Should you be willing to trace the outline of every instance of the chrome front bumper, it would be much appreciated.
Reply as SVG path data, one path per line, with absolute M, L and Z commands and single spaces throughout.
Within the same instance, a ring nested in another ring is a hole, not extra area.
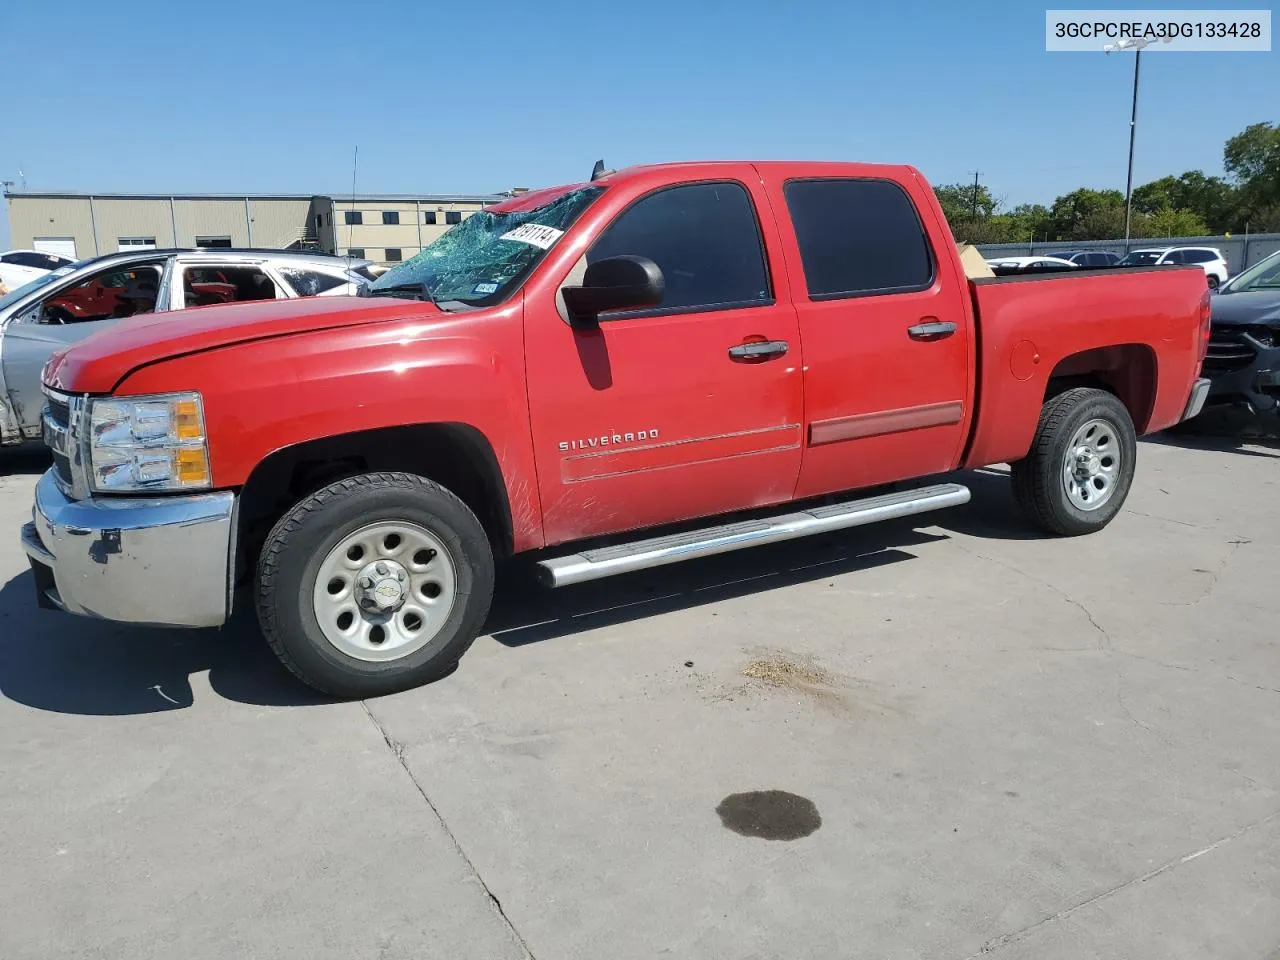
M 1181 419 L 1185 421 L 1197 416 L 1202 410 L 1210 391 L 1211 381 L 1205 378 L 1199 378 L 1194 382 L 1185 408 Z
M 33 520 L 22 528 L 22 544 L 35 572 L 39 603 L 77 614 L 124 622 L 191 627 L 220 626 L 230 614 L 236 498 L 231 492 L 169 497 L 69 499 L 60 491 L 50 470 L 37 482 Z

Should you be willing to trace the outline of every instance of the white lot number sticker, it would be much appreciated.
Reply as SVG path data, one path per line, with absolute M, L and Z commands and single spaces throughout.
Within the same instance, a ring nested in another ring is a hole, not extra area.
M 553 227 L 532 223 L 527 223 L 502 235 L 499 239 L 527 243 L 545 250 L 550 248 L 564 232 Z

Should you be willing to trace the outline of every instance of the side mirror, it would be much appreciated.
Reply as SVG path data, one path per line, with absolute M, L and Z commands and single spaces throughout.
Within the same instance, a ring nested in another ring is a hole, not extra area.
M 630 255 L 621 255 L 596 261 L 587 267 L 581 286 L 566 286 L 561 289 L 572 327 L 595 328 L 598 324 L 598 314 L 612 310 L 633 309 L 659 305 L 665 292 L 665 281 L 660 268 L 649 258 Z

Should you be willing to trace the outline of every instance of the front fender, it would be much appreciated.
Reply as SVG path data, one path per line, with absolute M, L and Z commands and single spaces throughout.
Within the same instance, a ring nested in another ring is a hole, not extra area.
M 472 427 L 489 441 L 501 470 L 510 505 L 515 549 L 521 551 L 543 545 L 525 388 L 519 305 L 499 311 L 460 315 L 447 321 L 393 323 L 357 326 L 238 344 L 163 361 L 130 373 L 115 392 L 120 396 L 196 389 L 202 393 L 215 487 L 242 487 L 256 465 L 273 452 L 304 442 L 353 432 L 420 423 L 458 423 Z

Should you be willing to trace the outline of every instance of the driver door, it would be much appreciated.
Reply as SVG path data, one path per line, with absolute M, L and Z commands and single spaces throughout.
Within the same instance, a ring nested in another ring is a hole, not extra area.
M 112 267 L 51 292 L 6 324 L 0 336 L 0 370 L 10 406 L 23 434 L 31 438 L 39 437 L 41 432 L 40 418 L 44 402 L 40 381 L 44 365 L 53 354 L 115 324 L 121 317 L 120 294 L 129 281 L 151 272 L 158 285 L 163 265 L 162 261 Z

